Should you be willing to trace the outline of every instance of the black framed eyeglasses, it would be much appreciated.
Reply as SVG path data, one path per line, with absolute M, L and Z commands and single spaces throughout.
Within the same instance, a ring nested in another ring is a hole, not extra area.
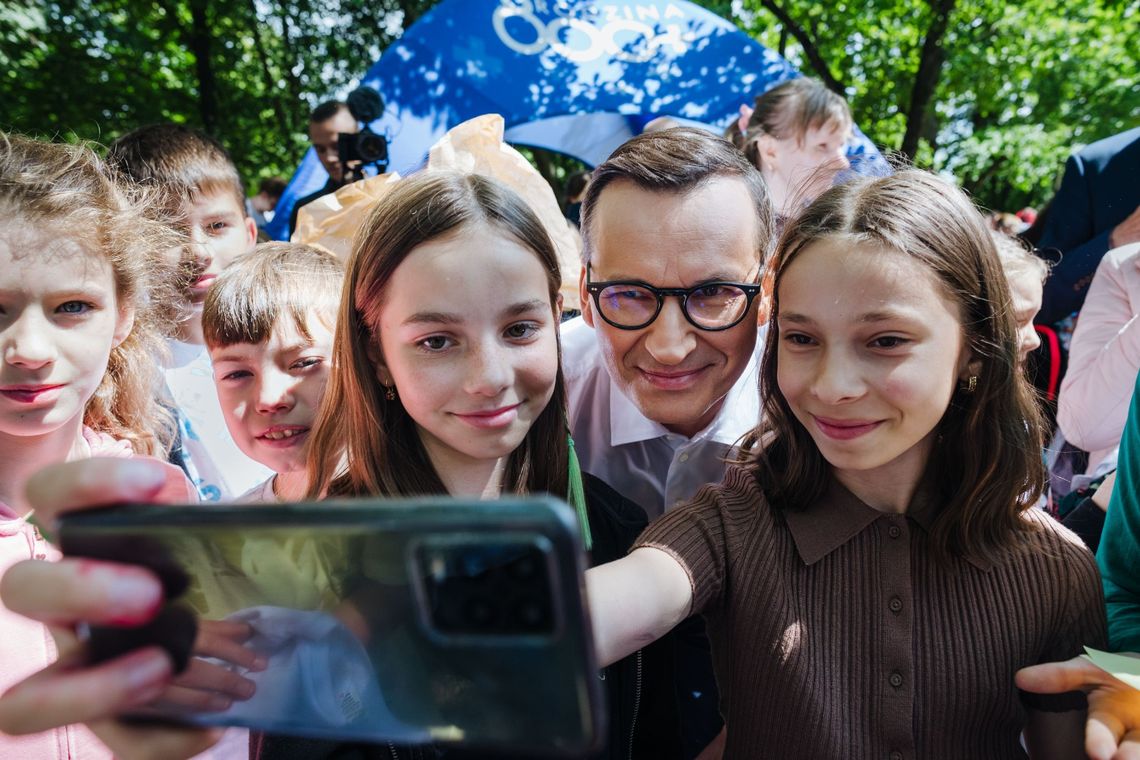
M 689 288 L 659 288 L 637 280 L 595 282 L 591 281 L 591 267 L 587 264 L 586 290 L 590 293 L 599 314 L 605 322 L 618 329 L 633 330 L 645 328 L 655 320 L 662 309 L 665 297 L 674 296 L 679 298 L 682 311 L 688 322 L 697 328 L 706 331 L 718 331 L 730 329 L 740 323 L 749 311 L 751 304 L 762 288 L 761 284 L 720 281 L 705 282 Z

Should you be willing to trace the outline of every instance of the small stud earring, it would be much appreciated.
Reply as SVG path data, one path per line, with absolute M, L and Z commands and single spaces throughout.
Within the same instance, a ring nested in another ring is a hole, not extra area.
M 396 391 L 394 386 L 386 386 L 385 394 L 385 398 L 389 401 L 396 401 Z
M 977 386 L 978 378 L 976 375 L 971 375 L 968 380 L 967 385 L 967 392 L 971 394 L 975 392 Z

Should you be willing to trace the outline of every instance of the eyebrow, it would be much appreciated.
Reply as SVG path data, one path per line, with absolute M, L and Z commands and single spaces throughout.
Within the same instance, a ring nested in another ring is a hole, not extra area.
M 907 319 L 906 315 L 897 312 L 885 311 L 874 311 L 862 314 L 855 320 L 861 323 L 871 323 L 895 320 L 900 319 Z M 777 320 L 799 324 L 814 324 L 814 320 L 810 317 L 803 314 L 792 312 L 786 313 L 778 313 Z
M 228 353 L 224 353 L 216 358 L 212 359 L 213 364 L 228 362 L 241 363 L 249 361 L 249 357 L 238 354 Z M 289 354 L 299 352 L 313 347 L 314 343 L 310 341 L 302 341 L 295 344 L 285 347 L 274 353 L 281 354 Z M 244 344 L 258 346 L 262 344 Z
M 429 324 L 445 324 L 450 325 L 461 324 L 464 320 L 463 315 L 441 312 L 418 312 L 403 321 L 402 325 Z M 549 304 L 539 299 L 533 299 L 512 304 L 504 308 L 502 313 L 506 316 L 515 316 L 549 308 Z

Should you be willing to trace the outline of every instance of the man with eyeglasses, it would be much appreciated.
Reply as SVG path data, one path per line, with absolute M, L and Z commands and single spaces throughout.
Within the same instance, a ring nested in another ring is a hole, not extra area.
M 583 315 L 563 326 L 563 360 L 569 398 L 570 424 L 582 467 L 643 508 L 651 518 L 692 497 L 706 483 L 720 483 L 735 442 L 759 422 L 758 323 L 761 266 L 772 236 L 772 209 L 760 173 L 729 142 L 703 130 L 676 128 L 643 134 L 620 147 L 595 171 L 582 206 L 583 267 L 580 286 Z M 722 725 L 703 621 L 694 617 L 674 629 L 674 680 L 684 757 L 694 757 L 706 747 L 717 757 L 715 741 Z
M 758 320 L 761 264 L 772 234 L 772 214 L 763 180 L 742 154 L 720 137 L 697 129 L 679 128 L 643 134 L 623 145 L 596 170 L 582 208 L 583 266 L 580 285 L 583 316 L 563 326 L 563 350 L 570 405 L 570 424 L 583 468 L 644 508 L 651 518 L 692 497 L 703 484 L 722 480 L 725 459 L 739 438 L 759 423 Z

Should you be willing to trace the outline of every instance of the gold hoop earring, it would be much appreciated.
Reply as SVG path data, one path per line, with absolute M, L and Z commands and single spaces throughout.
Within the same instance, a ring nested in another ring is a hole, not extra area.
M 386 386 L 385 394 L 385 398 L 389 401 L 395 401 L 397 397 L 395 387 L 393 386 Z
M 967 382 L 967 393 L 974 393 L 977 387 L 978 377 L 975 375 L 971 375 Z

